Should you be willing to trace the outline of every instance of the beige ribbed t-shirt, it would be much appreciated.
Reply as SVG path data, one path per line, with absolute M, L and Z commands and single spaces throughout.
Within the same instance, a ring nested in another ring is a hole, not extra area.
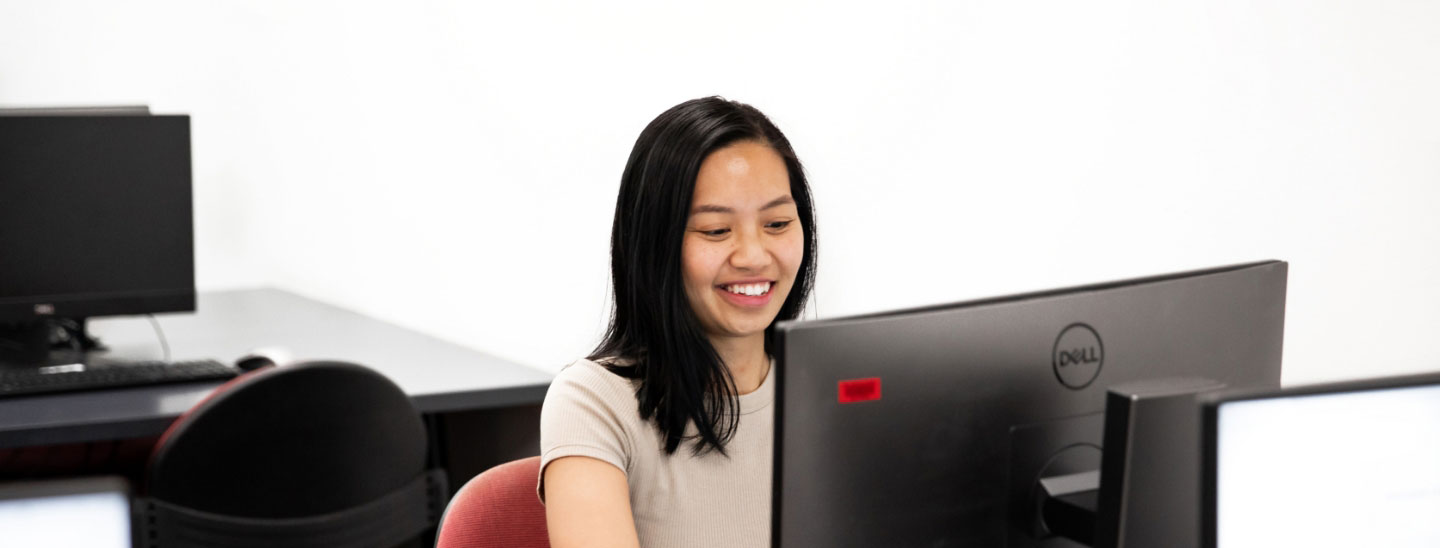
M 712 451 L 700 456 L 693 455 L 691 443 L 685 443 L 672 455 L 665 455 L 663 439 L 652 422 L 640 419 L 635 393 L 639 381 L 623 378 L 584 358 L 564 368 L 550 385 L 541 412 L 541 472 L 537 488 L 543 502 L 543 468 L 558 457 L 586 455 L 612 464 L 626 473 L 636 528 L 642 548 L 769 547 L 770 537 L 774 409 L 774 363 L 757 390 L 739 397 L 740 417 L 738 427 L 726 448 L 728 457 Z

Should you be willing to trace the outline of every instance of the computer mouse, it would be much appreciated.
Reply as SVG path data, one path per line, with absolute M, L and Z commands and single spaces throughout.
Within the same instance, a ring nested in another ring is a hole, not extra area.
M 286 365 L 293 361 L 292 355 L 287 349 L 279 347 L 261 347 L 250 350 L 235 361 L 235 366 L 243 372 L 253 371 L 265 367 Z

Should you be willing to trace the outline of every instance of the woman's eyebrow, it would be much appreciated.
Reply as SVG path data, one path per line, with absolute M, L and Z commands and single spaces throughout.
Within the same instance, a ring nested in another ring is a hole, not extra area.
M 730 214 L 734 213 L 734 209 L 729 207 L 716 205 L 705 204 L 696 206 L 692 211 L 692 214 L 709 213 L 715 213 Z M 787 204 L 793 204 L 795 200 L 789 195 L 784 195 L 769 202 L 759 209 L 762 211 Z
M 762 211 L 772 208 L 787 204 L 793 204 L 794 202 L 793 198 L 788 194 L 779 197 L 771 201 L 761 208 L 759 209 Z

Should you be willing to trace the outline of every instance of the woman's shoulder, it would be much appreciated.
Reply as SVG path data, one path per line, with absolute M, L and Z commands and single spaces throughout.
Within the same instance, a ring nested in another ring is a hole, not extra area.
M 626 405 L 633 406 L 637 381 L 627 377 L 623 368 L 632 366 L 624 360 L 600 358 L 581 358 L 565 366 L 556 376 L 551 385 L 551 392 L 562 391 L 568 392 L 577 391 L 588 394 L 615 405 Z
M 556 377 L 571 380 L 584 380 L 616 383 L 617 382 L 630 383 L 633 377 L 627 373 L 634 366 L 632 361 L 619 358 L 580 358 L 563 367 Z
M 540 444 L 544 463 L 560 457 L 576 455 L 593 457 L 613 464 L 623 470 L 629 470 L 633 441 L 644 428 L 638 410 L 635 387 L 626 379 L 611 373 L 598 360 L 580 359 L 567 365 L 559 371 L 550 385 L 541 408 L 540 427 Z

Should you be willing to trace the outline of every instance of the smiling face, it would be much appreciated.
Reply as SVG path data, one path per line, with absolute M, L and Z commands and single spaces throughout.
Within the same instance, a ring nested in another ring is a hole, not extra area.
M 804 235 L 798 211 L 790 191 L 789 175 L 783 159 L 768 145 L 752 141 L 742 141 L 714 151 L 703 161 L 696 180 L 682 251 L 683 274 L 688 302 L 709 338 L 761 336 L 776 316 L 793 287 L 804 253 Z

